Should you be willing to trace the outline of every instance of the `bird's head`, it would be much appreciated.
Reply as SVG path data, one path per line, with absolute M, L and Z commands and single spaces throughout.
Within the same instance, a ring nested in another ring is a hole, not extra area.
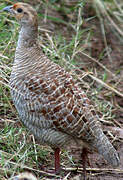
M 12 14 L 23 27 L 23 25 L 26 26 L 37 26 L 37 14 L 35 10 L 28 4 L 24 3 L 19 3 L 21 2 L 17 3 L 11 6 L 6 6 L 8 7 L 3 8 L 3 11 L 6 11 Z

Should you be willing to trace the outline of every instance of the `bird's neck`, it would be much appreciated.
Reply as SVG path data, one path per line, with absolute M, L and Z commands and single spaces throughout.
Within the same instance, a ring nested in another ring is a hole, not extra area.
M 18 67 L 22 65 L 21 64 L 20 62 L 24 63 L 28 63 L 30 62 L 30 57 L 31 58 L 33 59 L 31 59 L 32 60 L 34 59 L 32 58 L 34 55 L 34 54 L 38 54 L 39 53 L 37 39 L 38 34 L 38 30 L 37 26 L 26 27 L 22 26 L 20 32 L 19 31 L 19 36 L 17 45 L 15 55 L 14 64 L 18 66 Z
M 26 48 L 34 46 L 32 45 L 36 43 L 38 34 L 38 27 L 36 26 L 31 26 L 33 27 L 29 26 L 24 27 L 26 26 L 22 26 L 20 31 L 19 34 L 18 42 L 17 47 L 17 48 L 21 49 L 19 48 Z

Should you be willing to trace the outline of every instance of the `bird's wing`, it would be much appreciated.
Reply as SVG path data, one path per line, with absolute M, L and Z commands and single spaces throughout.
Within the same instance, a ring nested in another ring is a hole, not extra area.
M 37 74 L 33 72 L 32 76 L 27 77 L 26 84 L 27 89 L 28 87 L 29 95 L 31 98 L 27 99 L 27 103 L 31 103 L 29 111 L 31 112 L 29 113 L 36 113 L 34 114 L 38 116 L 43 116 L 45 120 L 51 122 L 52 126 L 60 131 L 61 131 L 74 135 L 74 134 L 81 137 L 85 137 L 87 134 L 89 137 L 89 125 L 90 121 L 87 117 L 87 110 L 90 111 L 93 107 L 90 103 L 89 99 L 86 96 L 86 95 L 77 84 L 78 83 L 74 80 L 73 80 L 72 76 L 65 72 L 62 68 L 57 65 L 52 64 L 54 65 L 48 69 L 46 69 L 40 73 Z

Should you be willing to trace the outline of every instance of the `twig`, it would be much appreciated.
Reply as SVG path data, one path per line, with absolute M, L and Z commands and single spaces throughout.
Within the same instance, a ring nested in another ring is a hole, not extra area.
M 38 160 L 37 153 L 36 145 L 35 140 L 35 139 L 34 135 L 31 135 L 33 140 L 34 148 L 35 155 L 36 161 Z
M 110 168 L 112 169 L 108 168 L 86 168 L 87 171 L 91 171 L 100 172 L 100 171 L 109 172 L 113 171 L 114 172 L 123 173 L 123 169 L 116 169 Z M 77 171 L 78 172 L 83 171 L 83 168 L 75 168 L 69 167 L 71 168 L 63 168 L 64 170 L 69 171 Z
M 95 0 L 95 4 L 99 7 L 100 11 L 101 13 L 102 11 L 102 15 L 106 14 L 105 15 L 112 25 L 117 31 L 121 36 L 123 36 L 123 32 L 112 19 L 109 15 L 107 11 L 106 12 L 106 8 L 105 8 L 103 3 L 101 3 L 103 2 L 99 0 Z
M 113 0 L 116 6 L 120 12 L 122 15 L 123 13 L 123 11 L 121 7 L 117 1 L 115 0 Z
M 99 83 L 106 88 L 110 90 L 120 96 L 123 97 L 123 94 L 116 89 L 114 88 L 110 85 L 109 85 L 101 80 L 90 74 L 87 75 L 90 77 L 94 80 Z
M 80 26 L 82 25 L 82 21 L 81 14 L 82 8 L 81 6 L 78 10 L 78 18 L 76 30 L 75 42 L 74 43 L 73 53 L 71 57 L 71 62 L 73 60 L 76 53 L 76 50 L 79 43 L 78 38 Z
M 87 57 L 91 60 L 96 63 L 102 68 L 115 78 L 116 78 L 115 74 L 114 74 L 102 64 L 94 58 L 85 53 L 81 51 L 80 53 Z
M 108 49 L 109 49 L 106 37 L 105 29 L 104 24 L 104 17 L 103 19 L 100 13 L 99 8 L 96 7 L 96 9 L 97 15 L 100 21 L 101 30 L 104 42 L 106 51 L 109 59 L 112 63 L 112 59 L 110 53 Z
M 22 164 L 21 166 L 21 164 L 10 161 L 9 164 L 11 164 L 17 167 L 18 167 L 32 171 L 40 173 L 46 176 L 57 177 L 57 178 L 60 177 L 58 178 L 62 177 L 51 173 L 40 170 L 26 166 Z M 11 172 L 11 170 L 4 168 L 0 168 L 0 171 L 5 171 L 3 172 L 7 171 L 5 172 Z M 0 160 L 2 160 L 1 157 Z

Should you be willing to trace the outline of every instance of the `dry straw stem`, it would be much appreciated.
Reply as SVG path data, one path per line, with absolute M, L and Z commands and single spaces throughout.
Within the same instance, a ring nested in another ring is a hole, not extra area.
M 100 84 L 104 87 L 110 90 L 120 96 L 123 97 L 123 93 L 120 92 L 116 89 L 110 85 L 104 82 L 98 78 L 90 74 L 87 75 L 92 78 L 94 80 Z
M 9 77 L 8 74 L 6 72 L 7 69 L 11 71 L 11 68 L 7 68 L 9 67 L 6 65 L 0 65 L 0 79 L 2 84 L 2 81 L 9 83 L 9 79 L 8 81 Z M 8 86 L 7 83 L 6 85 Z
M 121 36 L 123 36 L 123 32 L 113 20 L 109 15 L 107 11 L 106 10 L 105 5 L 104 7 L 104 2 L 103 2 L 100 0 L 94 0 L 94 5 L 99 8 L 99 9 L 103 16 L 105 15 L 106 18 L 107 16 L 107 18 L 110 22 L 111 24 L 117 31 Z
M 107 168 L 86 168 L 87 171 L 89 171 L 93 172 L 91 171 L 96 172 L 112 172 L 123 173 L 123 169 L 119 169 Z M 82 172 L 83 170 L 83 168 L 75 168 L 69 167 L 71 168 L 63 168 L 64 170 L 69 171 L 73 171 Z
M 56 175 L 52 173 L 47 172 L 33 168 L 26 166 L 23 164 L 16 163 L 12 161 L 9 162 L 10 166 L 14 165 L 12 166 L 14 166 L 14 170 L 19 167 L 20 168 L 28 170 L 34 172 L 40 173 L 45 176 L 56 177 L 57 178 L 61 178 L 61 176 Z M 12 167 L 11 169 L 7 169 L 3 167 L 4 168 L 0 168 L 0 174 L 4 174 L 6 172 L 13 172 Z M 0 157 L 0 162 L 2 160 Z
M 104 19 L 101 15 L 100 13 L 100 9 L 96 7 L 96 12 L 98 17 L 100 21 L 101 29 L 104 41 L 105 47 L 108 57 L 110 61 L 111 63 L 112 61 L 112 60 L 109 49 L 106 37 L 105 29 L 104 24 Z
M 38 160 L 37 153 L 36 144 L 35 140 L 34 135 L 30 135 L 32 136 L 33 143 L 34 145 L 34 149 L 36 161 Z
M 79 52 L 91 60 L 96 63 L 103 69 L 111 75 L 116 79 L 116 75 L 112 73 L 109 69 L 104 66 L 104 65 L 94 58 L 93 58 L 87 54 L 81 51 L 79 51 Z
M 4 170 L 4 167 L 5 167 L 9 164 L 11 164 L 11 160 L 15 158 L 14 157 L 18 156 L 21 150 L 22 150 L 26 143 L 24 134 L 23 136 L 24 142 L 18 151 L 18 152 L 13 155 L 10 154 L 3 151 L 0 151 L 0 154 L 4 155 L 5 157 L 9 157 L 9 159 L 4 161 L 5 163 L 5 164 L 3 168 Z M 20 157 L 19 161 L 23 159 L 25 155 L 26 151 L 23 155 L 22 157 L 21 155 L 21 159 Z M 18 166 L 17 165 L 17 164 L 15 164 L 14 169 L 15 171 Z M 2 161 L 1 157 L 0 160 Z M 3 136 L 2 138 L 4 138 Z M 6 137 L 5 138 L 6 140 Z M 2 168 L 1 167 L 1 169 L 2 169 Z M 14 174 L 14 171 L 13 172 Z
M 70 172 L 62 179 L 64 180 L 68 180 L 69 175 L 70 177 L 71 172 Z
M 123 15 L 123 11 L 121 7 L 117 1 L 115 0 L 113 0 L 115 4 L 119 11 L 120 11 L 121 15 Z
M 75 55 L 76 55 L 76 53 L 77 47 L 79 43 L 78 38 L 80 26 L 82 25 L 82 20 L 81 15 L 82 17 L 81 13 L 82 15 L 82 10 L 81 6 L 78 10 L 78 17 L 76 31 L 75 41 L 74 44 L 73 53 L 71 57 L 71 60 L 73 60 Z
M 60 178 L 62 177 L 51 173 L 45 172 L 47 171 L 37 170 L 37 169 L 26 166 L 25 166 L 22 164 L 17 163 L 10 161 L 9 162 L 9 163 L 12 167 L 13 164 L 14 168 L 15 169 L 19 167 L 20 168 L 26 169 L 30 171 L 40 173 L 44 175 L 44 176 L 48 176 L 56 178 Z M 87 171 L 97 173 L 102 172 L 107 173 L 105 172 L 109 173 L 107 172 L 112 173 L 110 172 L 121 173 L 119 174 L 123 173 L 123 169 L 119 169 L 105 168 L 86 168 Z M 68 168 L 63 168 L 63 170 L 68 171 L 75 171 L 81 173 L 83 172 L 83 168 L 74 168 L 70 167 Z M 8 172 L 12 173 L 14 171 L 11 169 L 12 170 L 8 169 L 7 169 L 3 167 L 4 168 L 0 168 L 0 173 L 3 174 L 6 172 Z M 65 179 L 69 176 L 69 172 L 68 174 L 65 178 Z M 1 157 L 0 160 L 2 160 Z M 8 161 L 6 162 L 7 164 L 8 162 Z M 3 151 L 2 153 L 4 153 Z
M 3 54 L 0 53 L 0 57 L 4 58 L 5 59 L 9 60 L 9 58 L 8 57 L 3 55 Z

